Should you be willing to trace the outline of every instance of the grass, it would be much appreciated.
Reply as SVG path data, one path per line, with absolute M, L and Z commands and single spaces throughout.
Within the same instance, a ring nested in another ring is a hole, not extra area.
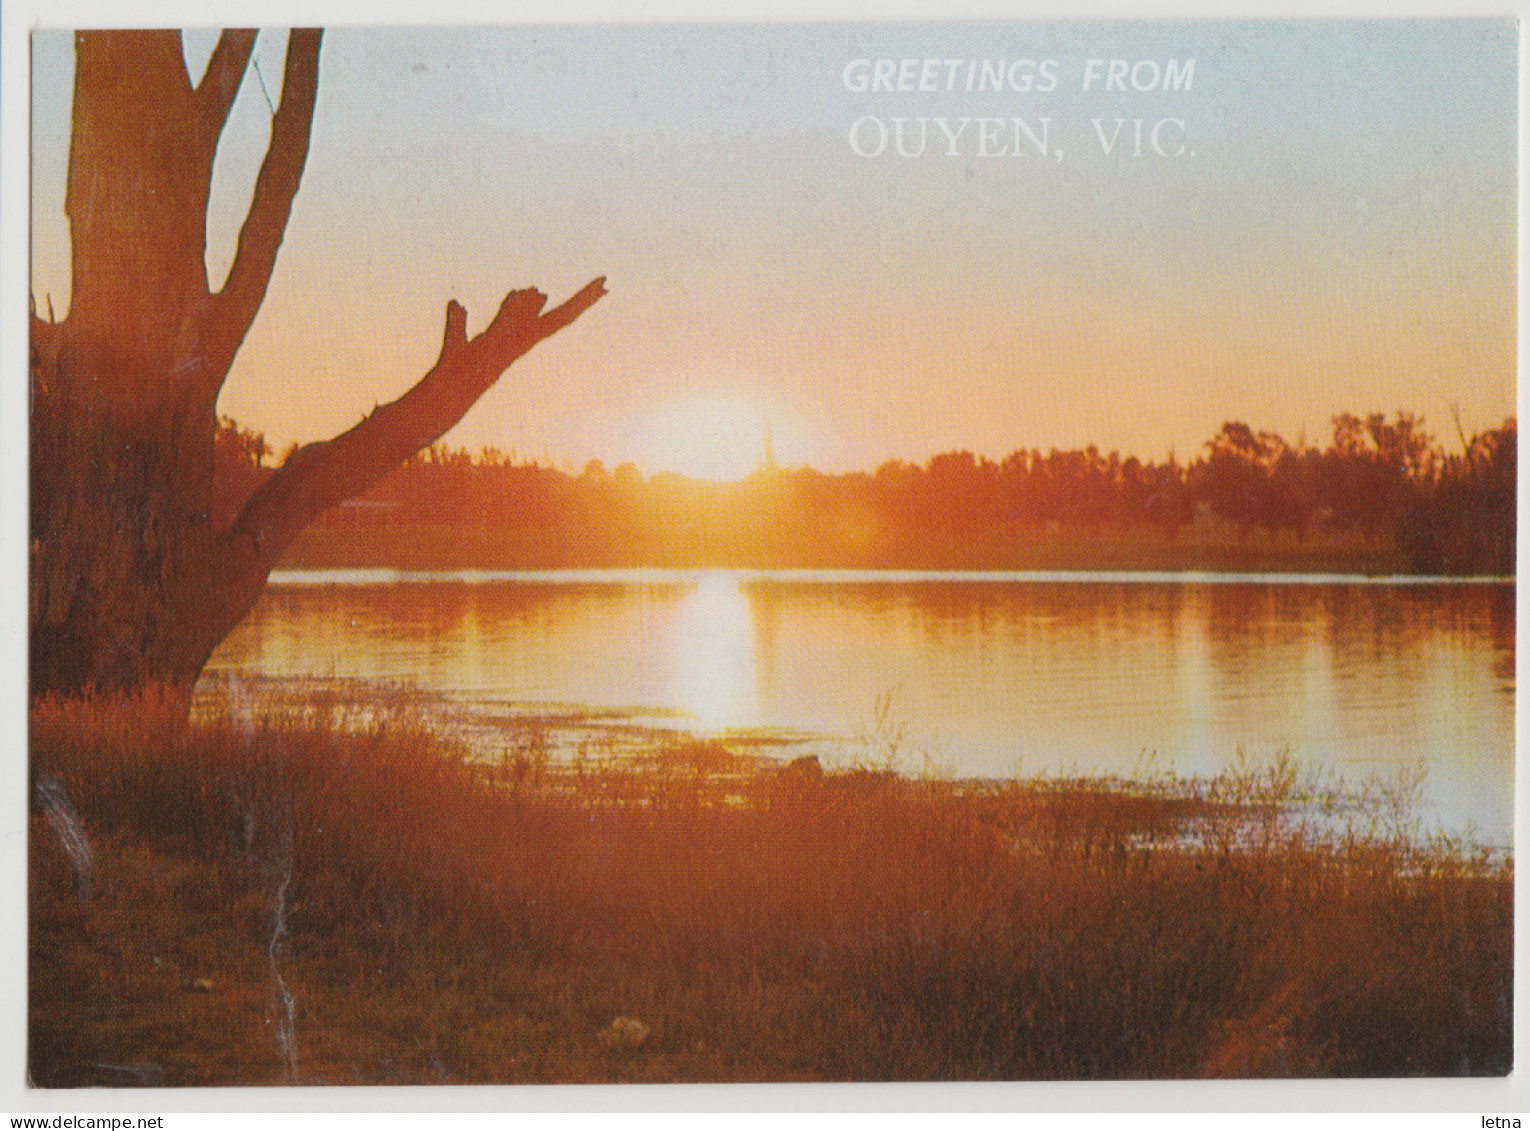
M 30 861 L 30 1078 L 40 1086 L 157 1084 L 918 1080 L 1502 1074 L 1511 1069 L 1512 863 L 1420 838 L 1383 803 L 1311 824 L 1316 802 L 1286 765 L 1140 789 L 1103 781 L 1039 781 L 980 786 L 867 771 L 824 773 L 811 761 L 767 768 L 716 743 L 677 743 L 637 760 L 557 764 L 527 740 L 496 764 L 473 763 L 403 719 L 364 729 L 224 716 L 183 726 L 173 704 L 150 695 L 132 701 L 40 701 L 32 707 L 33 816 Z M 640 1021 L 645 1037 L 623 1039 L 619 1016 Z

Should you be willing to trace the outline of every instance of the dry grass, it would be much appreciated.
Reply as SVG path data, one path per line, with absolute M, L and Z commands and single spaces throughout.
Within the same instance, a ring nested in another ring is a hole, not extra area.
M 38 1085 L 727 1080 L 1046 1079 L 1210 1076 L 1500 1074 L 1511 1068 L 1512 866 L 1418 839 L 1373 806 L 1345 833 L 1304 827 L 1296 777 L 1282 767 L 1147 792 L 1096 782 L 1032 782 L 983 789 L 870 772 L 823 774 L 812 764 L 764 770 L 714 744 L 688 744 L 633 763 L 556 766 L 528 739 L 500 765 L 473 764 L 402 721 L 366 730 L 221 718 L 187 728 L 153 696 L 127 704 L 41 702 L 32 709 L 31 1076 Z M 618 1016 L 641 1020 L 644 1039 L 612 1038 Z

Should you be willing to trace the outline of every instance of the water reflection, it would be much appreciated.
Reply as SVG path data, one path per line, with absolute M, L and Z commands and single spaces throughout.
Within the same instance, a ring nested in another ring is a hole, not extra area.
M 866 730 L 878 700 L 896 689 L 891 724 L 909 733 L 918 747 L 963 776 L 1057 771 L 1124 775 L 1150 757 L 1156 768 L 1184 775 L 1220 772 L 1241 752 L 1259 763 L 1287 750 L 1301 763 L 1351 779 L 1424 767 L 1437 816 L 1506 844 L 1512 827 L 1514 611 L 1513 586 L 1208 581 L 1199 579 L 835 575 L 587 571 L 574 575 L 517 575 L 451 579 L 349 578 L 346 585 L 276 584 L 215 656 L 209 671 L 402 682 L 469 702 L 679 713 L 682 724 L 707 733 L 750 726 L 827 737 L 814 750 L 826 758 L 863 756 L 852 740 Z
M 726 573 L 707 573 L 682 600 L 669 627 L 667 651 L 673 662 L 672 702 L 709 731 L 758 725 L 760 718 L 753 618 L 750 603 L 741 589 L 737 575 Z

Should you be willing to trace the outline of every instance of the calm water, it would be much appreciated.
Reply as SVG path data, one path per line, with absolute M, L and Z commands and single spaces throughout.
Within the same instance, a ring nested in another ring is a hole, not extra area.
M 263 600 L 208 665 L 210 684 L 232 676 L 264 691 L 330 685 L 363 699 L 371 681 L 413 687 L 448 707 L 473 742 L 492 742 L 514 715 L 598 708 L 609 720 L 651 722 L 719 735 L 761 730 L 828 758 L 883 760 L 892 750 L 905 770 L 928 762 L 958 776 L 990 777 L 1029 773 L 1212 773 L 1232 765 L 1239 752 L 1256 765 L 1287 749 L 1302 765 L 1352 781 L 1425 771 L 1425 819 L 1503 846 L 1513 839 L 1514 586 L 1269 576 L 1227 579 L 1141 575 L 762 573 L 655 571 L 411 574 L 388 571 L 311 571 L 276 574 Z

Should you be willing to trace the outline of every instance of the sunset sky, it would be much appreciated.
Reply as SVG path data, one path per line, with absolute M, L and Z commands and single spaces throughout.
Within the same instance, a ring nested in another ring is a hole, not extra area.
M 1438 437 L 1453 436 L 1452 401 L 1469 431 L 1497 424 L 1515 408 L 1516 31 L 1511 22 L 1407 23 L 670 26 L 335 30 L 325 36 L 311 154 L 267 301 L 226 384 L 220 410 L 265 433 L 275 449 L 335 433 L 414 383 L 436 357 L 446 300 L 458 297 L 481 328 L 508 287 L 538 285 L 559 300 L 598 274 L 609 277 L 609 297 L 515 366 L 447 438 L 576 467 L 591 459 L 727 477 L 756 463 L 768 428 L 781 463 L 845 471 L 962 447 L 997 459 L 1015 448 L 1097 445 L 1149 457 L 1190 456 L 1229 418 L 1322 442 L 1336 412 L 1418 411 Z M 63 314 L 69 288 L 63 193 L 73 61 L 67 32 L 34 37 L 33 289 Z M 215 281 L 225 272 L 265 139 L 280 83 L 285 35 L 263 34 L 221 152 L 207 262 Z M 1110 60 L 1195 63 L 1188 90 L 1104 90 Z M 1031 90 L 966 91 L 967 61 L 1055 60 Z M 856 59 L 916 60 L 911 91 L 851 91 L 845 68 Z M 858 155 L 850 133 L 865 152 L 900 117 L 912 150 L 919 117 L 932 119 L 923 156 Z M 984 142 L 974 121 L 951 144 L 934 121 L 1021 118 L 1044 144 L 995 125 Z M 187 57 L 197 78 L 215 37 L 187 35 Z M 1089 59 L 1104 60 L 1088 91 Z

